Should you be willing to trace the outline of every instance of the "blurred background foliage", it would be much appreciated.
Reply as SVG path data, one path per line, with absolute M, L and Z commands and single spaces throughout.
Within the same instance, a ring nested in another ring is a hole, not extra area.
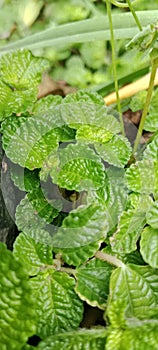
M 100 17 L 106 14 L 106 6 L 104 1 L 82 0 L 9 0 L 0 0 L 0 45 L 4 45 L 7 42 L 19 39 L 50 27 L 94 17 L 98 16 L 98 22 Z M 79 88 L 94 87 L 112 81 L 111 50 L 110 43 L 105 40 L 73 45 L 70 45 L 64 49 L 56 50 L 49 48 L 37 50 L 32 53 L 43 56 L 49 59 L 51 63 L 50 76 L 55 80 L 60 80 L 65 81 L 71 86 Z M 118 78 L 129 74 L 142 68 L 147 66 L 148 60 L 147 55 L 142 58 L 142 54 L 135 50 L 129 51 L 125 51 L 125 40 L 119 40 L 117 43 L 117 64 Z M 158 9 L 158 0 L 137 0 L 134 5 L 136 10 L 154 9 Z M 121 10 L 113 6 L 113 11 L 128 11 L 126 10 Z

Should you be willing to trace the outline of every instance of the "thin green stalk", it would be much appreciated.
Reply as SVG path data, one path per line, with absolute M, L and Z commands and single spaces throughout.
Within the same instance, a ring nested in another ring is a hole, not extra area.
M 120 260 L 116 258 L 116 257 L 105 253 L 101 251 L 97 251 L 95 255 L 95 257 L 100 259 L 101 260 L 105 261 L 117 267 L 124 267 L 124 263 Z
M 113 29 L 113 25 L 111 9 L 111 5 L 109 1 L 110 0 L 106 0 L 107 8 L 107 13 L 109 20 L 110 31 L 111 39 L 112 58 L 113 76 L 114 74 L 115 89 L 117 100 L 117 105 L 119 116 L 121 127 L 122 134 L 125 135 L 124 125 L 122 113 L 121 109 L 121 105 L 119 95 L 119 90 L 117 77 L 116 62 L 115 45 L 114 33 Z
M 135 155 L 137 151 L 139 145 L 143 130 L 145 121 L 148 111 L 150 103 L 153 90 L 155 77 L 157 68 L 158 66 L 158 59 L 154 59 L 152 63 L 152 67 L 150 79 L 147 95 L 143 111 L 139 127 L 137 134 L 136 141 L 135 139 L 133 154 Z
M 137 25 L 140 31 L 142 31 L 142 27 L 137 15 L 132 5 L 130 0 L 126 0 L 129 8 L 133 16 L 133 18 L 134 18 Z

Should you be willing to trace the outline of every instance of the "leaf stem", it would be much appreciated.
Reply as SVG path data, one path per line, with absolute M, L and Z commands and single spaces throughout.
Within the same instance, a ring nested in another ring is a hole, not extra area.
M 139 145 L 143 130 L 145 121 L 148 111 L 150 103 L 153 90 L 154 84 L 154 82 L 156 74 L 158 64 L 158 60 L 157 58 L 152 61 L 152 66 L 151 73 L 148 90 L 146 99 L 142 115 L 139 127 L 135 141 L 134 145 L 133 154 L 135 155 L 137 151 Z
M 115 88 L 117 100 L 117 105 L 119 116 L 121 127 L 122 134 L 125 136 L 124 124 L 122 115 L 121 106 L 119 95 L 119 90 L 117 77 L 116 60 L 115 47 L 115 43 L 113 27 L 112 16 L 111 9 L 111 5 L 109 1 L 110 0 L 106 0 L 107 9 L 107 13 L 109 21 L 110 30 L 111 40 L 112 58 L 113 75 L 114 77 Z
M 130 0 L 126 0 L 129 8 L 133 16 L 133 18 L 134 18 L 137 25 L 140 31 L 142 31 L 142 27 L 137 15 L 132 5 Z
M 61 267 L 59 271 L 62 272 L 64 272 L 75 276 L 75 269 L 70 268 L 66 267 Z
M 124 263 L 120 260 L 116 258 L 116 257 L 109 254 L 105 253 L 101 251 L 97 251 L 95 255 L 95 257 L 100 259 L 101 260 L 105 261 L 117 267 L 124 267 Z

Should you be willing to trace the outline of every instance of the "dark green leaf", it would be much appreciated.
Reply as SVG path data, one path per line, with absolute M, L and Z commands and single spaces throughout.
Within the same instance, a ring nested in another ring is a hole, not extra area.
M 112 266 L 105 262 L 95 258 L 89 262 L 85 265 L 81 266 L 76 270 L 75 275 L 77 279 L 77 284 L 75 289 L 80 298 L 85 301 L 90 305 L 99 307 L 101 309 L 105 309 L 107 298 L 109 291 L 109 280 L 112 270 Z

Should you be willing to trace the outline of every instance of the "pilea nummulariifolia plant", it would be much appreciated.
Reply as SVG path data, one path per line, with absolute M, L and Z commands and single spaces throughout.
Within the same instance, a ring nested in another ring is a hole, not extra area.
M 86 90 L 80 90 L 63 98 L 59 96 L 50 96 L 37 100 L 38 87 L 42 72 L 49 68 L 49 62 L 42 58 L 34 57 L 30 51 L 25 49 L 3 55 L 0 59 L 1 85 L 0 112 L 2 143 L 6 155 L 3 162 L 9 169 L 14 186 L 20 190 L 23 197 L 16 208 L 15 219 L 19 234 L 14 243 L 13 252 L 9 251 L 3 243 L 0 244 L 0 350 L 33 350 L 34 346 L 27 343 L 29 337 L 35 335 L 39 337 L 38 350 L 145 350 L 157 350 L 158 313 L 158 151 L 157 89 L 152 93 L 154 79 L 158 63 L 157 38 L 157 27 L 154 23 L 143 29 L 130 1 L 126 1 L 135 19 L 140 31 L 128 44 L 128 48 L 135 46 L 149 52 L 151 60 L 151 76 L 148 92 L 133 98 L 130 103 L 133 109 L 138 105 L 140 109 L 144 108 L 134 147 L 130 143 L 125 134 L 119 98 L 115 61 L 115 48 L 110 1 L 107 1 L 107 10 L 110 24 L 113 66 L 118 104 L 117 110 L 106 107 L 103 99 L 99 94 Z M 102 310 L 103 316 L 102 324 L 90 329 L 81 327 L 84 315 L 84 308 L 86 304 Z M 143 130 L 152 132 L 152 137 L 146 145 L 140 147 L 140 141 Z M 7 203 L 4 175 L 1 180 L 4 199 Z M 125 5 L 124 1 L 111 1 L 115 5 Z

